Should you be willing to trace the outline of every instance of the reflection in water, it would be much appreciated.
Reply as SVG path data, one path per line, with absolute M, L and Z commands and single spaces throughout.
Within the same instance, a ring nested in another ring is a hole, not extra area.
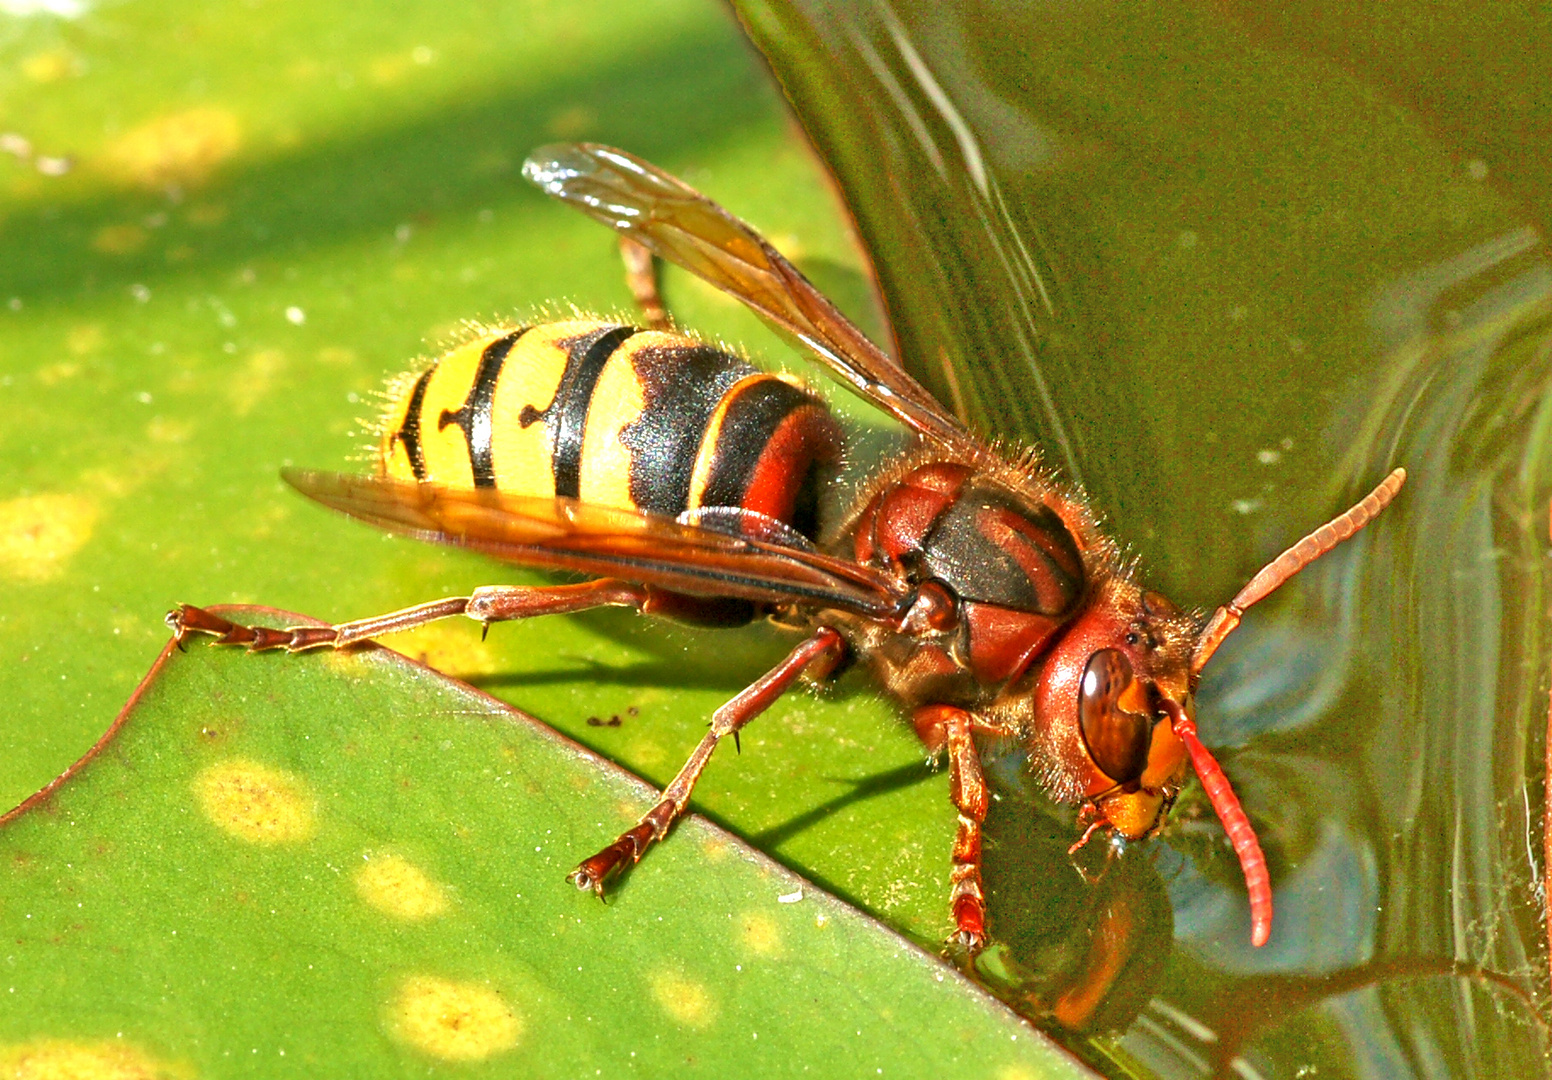
M 1302 572 L 1296 601 L 1285 602 L 1268 617 L 1257 611 L 1256 633 L 1231 636 L 1214 658 L 1213 675 L 1199 693 L 1199 708 L 1211 719 L 1216 746 L 1241 747 L 1257 735 L 1302 729 L 1331 712 L 1349 678 L 1354 639 L 1359 630 L 1356 587 L 1365 562 L 1374 557 L 1367 536 L 1359 536 Z
M 1086 1032 L 1063 1037 L 1105 1071 L 1135 1075 L 1541 1076 L 1545 1070 L 1548 963 L 1541 861 L 1549 664 L 1546 527 L 1552 475 L 1552 271 L 1526 211 L 1488 183 L 1492 160 L 1466 161 L 1404 104 L 1419 97 L 1321 59 L 1322 32 L 1385 40 L 1314 8 L 1285 16 L 1276 40 L 1251 38 L 1216 5 L 1000 5 L 969 0 L 742 0 L 740 10 L 847 195 L 874 260 L 906 364 L 987 431 L 1041 442 L 1145 558 L 1149 583 L 1190 604 L 1216 605 L 1269 556 L 1402 464 L 1410 481 L 1383 521 L 1257 609 L 1206 675 L 1198 711 L 1267 847 L 1279 912 L 1270 945 L 1251 950 L 1242 887 L 1221 832 L 1194 785 L 1181 798 L 1161 843 L 1134 846 L 1085 885 L 1065 856 L 1072 811 L 1045 817 L 1013 774 L 988 825 L 987 872 L 998 949 L 980 974 L 1027 1014 Z M 1405 55 L 1426 66 L 1472 67 L 1414 3 L 1401 2 L 1416 32 Z M 1531 62 L 1505 92 L 1547 99 L 1545 65 Z M 1495 142 L 1536 142 L 1529 129 Z
M 1265 831 L 1285 868 L 1277 877 L 1278 935 L 1265 951 L 1242 946 L 1244 917 L 1230 888 L 1206 886 L 1187 862 L 1172 882 L 1180 948 L 1264 994 L 1256 975 L 1340 973 L 1392 956 L 1419 965 L 1466 961 L 1546 999 L 1537 845 L 1541 747 L 1547 655 L 1540 625 L 1546 603 L 1538 525 L 1552 484 L 1545 415 L 1552 343 L 1552 279 L 1534 236 L 1522 230 L 1406 277 L 1373 304 L 1373 325 L 1385 352 L 1386 385 L 1345 399 L 1357 404 L 1333 438 L 1348 446 L 1387 449 L 1412 472 L 1399 530 L 1377 531 L 1315 571 L 1320 587 L 1303 592 L 1307 609 L 1281 607 L 1253 634 L 1231 642 L 1227 676 L 1204 689 L 1201 710 L 1230 742 L 1278 732 L 1235 765 L 1276 774 L 1270 788 L 1249 777 L 1247 800 L 1275 823 Z M 1323 1053 L 1338 1073 L 1363 1076 L 1536 1074 L 1543 1034 L 1525 1001 L 1481 973 L 1390 971 L 1378 966 L 1371 985 L 1306 1001 L 1307 1012 L 1266 1019 L 1269 1030 L 1288 1022 L 1298 1038 L 1268 1030 L 1254 1060 L 1275 1062 L 1278 1043 L 1304 1044 L 1322 1028 L 1337 1041 Z M 1156 1055 L 1160 1031 L 1141 1023 L 1121 1043 L 1142 1058 Z

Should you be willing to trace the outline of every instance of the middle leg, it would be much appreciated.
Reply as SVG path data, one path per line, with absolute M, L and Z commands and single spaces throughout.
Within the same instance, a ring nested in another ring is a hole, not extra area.
M 639 862 L 650 845 L 662 839 L 677 818 L 685 812 L 694 787 L 720 740 L 729 735 L 736 737 L 741 728 L 775 702 L 811 664 L 820 664 L 822 672 L 832 671 L 846 654 L 846 644 L 838 632 L 823 626 L 790 653 L 786 659 L 714 712 L 710 729 L 673 780 L 663 791 L 659 802 L 630 829 L 598 853 L 583 861 L 567 878 L 581 890 L 590 889 L 602 899 L 605 880 Z
M 958 825 L 952 853 L 951 880 L 951 906 L 956 928 L 949 944 L 965 949 L 974 956 L 985 944 L 986 904 L 982 879 L 982 827 L 988 808 L 988 794 L 979 754 L 973 738 L 977 724 L 975 718 L 965 710 L 949 705 L 929 705 L 918 709 L 912 717 L 917 731 L 934 753 L 946 748 L 950 774 L 950 796 L 958 812 Z

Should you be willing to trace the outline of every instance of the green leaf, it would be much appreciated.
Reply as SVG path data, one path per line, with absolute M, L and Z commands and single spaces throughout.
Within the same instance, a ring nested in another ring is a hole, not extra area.
M 0 16 L 0 124 L 30 148 L 0 158 L 0 388 L 8 410 L 0 434 L 0 806 L 12 806 L 50 780 L 97 739 L 163 643 L 162 614 L 174 603 L 262 602 L 344 620 L 527 576 L 462 553 L 380 536 L 301 500 L 277 479 L 280 467 L 357 468 L 385 378 L 424 364 L 467 318 L 521 318 L 574 301 L 594 311 L 624 310 L 630 302 L 613 236 L 525 185 L 517 170 L 528 149 L 561 136 L 613 140 L 689 176 L 753 220 L 850 303 L 866 303 L 867 287 L 824 179 L 785 121 L 779 99 L 725 11 L 700 0 L 598 4 L 580 21 L 568 4 L 399 5 L 390 21 L 373 11 L 296 2 L 220 10 L 191 2 L 89 9 L 77 19 Z M 713 766 L 700 807 L 927 945 L 946 934 L 947 857 L 954 822 L 943 777 L 920 768 L 920 748 L 893 711 L 858 680 L 827 699 L 795 693 L 748 731 L 742 756 Z M 614 613 L 497 629 L 482 646 L 473 627 L 437 627 L 400 646 L 523 707 L 657 784 L 672 776 L 713 710 L 791 647 L 771 632 L 690 633 Z M 813 373 L 735 302 L 670 273 L 667 298 L 683 325 Z M 42 160 L 70 157 L 63 176 L 39 171 Z
M 186 655 L 169 647 L 108 735 L 73 775 L 14 815 L 0 831 L 0 922 L 6 935 L 0 1058 L 6 1067 L 97 1061 L 138 1063 L 148 1075 L 421 1075 L 442 1064 L 481 1065 L 492 1075 L 740 1075 L 1026 1076 L 1085 1075 L 1044 1039 L 931 956 L 711 825 L 689 818 L 601 904 L 563 881 L 569 870 L 653 804 L 656 791 L 504 704 L 379 648 L 294 657 L 191 645 Z
M 397 4 L 390 19 L 375 9 L 284 0 L 253 8 L 171 3 L 80 7 L 75 16 L 0 14 L 0 221 L 0 654 L 0 809 L 22 802 L 93 746 L 167 639 L 161 616 L 174 603 L 264 602 L 344 620 L 532 575 L 457 552 L 391 539 L 304 502 L 277 480 L 283 464 L 349 469 L 365 443 L 384 379 L 426 363 L 468 318 L 524 318 L 571 304 L 609 313 L 630 304 L 613 237 L 523 184 L 517 170 L 529 148 L 562 137 L 613 141 L 687 176 L 758 225 L 866 324 L 869 288 L 823 175 L 787 123 L 779 97 L 726 11 L 704 0 L 592 4 L 585 21 L 566 3 Z M 181 705 L 159 684 L 139 705 L 140 730 L 184 749 L 162 760 L 130 730 L 88 778 L 7 831 L 0 927 L 46 946 L 5 962 L 3 1040 L 130 1038 L 156 1061 L 206 1063 L 259 1046 L 386 1052 L 380 1011 L 406 972 L 489 980 L 522 1009 L 529 1048 L 559 1038 L 646 1054 L 679 1042 L 647 990 L 639 1014 L 655 1025 L 619 1042 L 624 997 L 601 996 L 606 966 L 586 963 L 575 999 L 540 976 L 563 952 L 516 916 L 541 893 L 573 919 L 565 951 L 624 932 L 613 964 L 653 945 L 634 929 L 692 914 L 687 899 L 709 889 L 725 938 L 732 887 L 676 862 L 704 858 L 702 825 L 685 828 L 605 910 L 561 882 L 571 850 L 601 846 L 642 803 L 638 793 L 561 754 L 603 805 L 591 811 L 556 802 L 539 818 L 458 809 L 516 734 L 491 702 L 373 656 L 346 660 L 365 682 L 324 658 L 252 660 L 199 650 L 167 673 L 197 686 Z M 742 755 L 723 751 L 704 777 L 696 808 L 932 951 L 947 933 L 947 855 L 954 825 L 944 777 L 925 769 L 915 737 L 860 679 L 824 696 L 794 692 L 745 732 Z M 771 630 L 692 633 L 615 612 L 496 628 L 483 644 L 474 625 L 435 626 L 393 644 L 536 715 L 656 785 L 672 777 L 716 708 L 791 647 Z M 224 844 L 229 862 L 205 853 L 220 838 L 190 800 L 199 756 L 250 738 L 253 758 L 294 775 L 315 800 L 317 833 L 301 848 Z M 837 913 L 827 932 L 847 954 L 873 939 L 896 961 L 843 1054 L 807 1060 L 849 1073 L 861 1047 L 959 1046 L 957 1028 L 887 1029 L 883 1014 L 903 1015 L 906 981 L 954 977 L 874 925 Z M 395 934 L 356 897 L 347 875 L 368 851 L 402 855 L 458 898 L 450 916 Z M 670 271 L 664 289 L 681 324 L 811 374 L 811 368 L 734 303 Z M 374 755 L 370 730 L 430 701 L 435 777 Z M 717 944 L 662 937 L 718 1005 L 720 1032 L 741 1009 Z M 826 1015 L 847 1016 L 861 976 L 847 962 L 793 990 Z M 101 846 L 99 865 L 33 842 L 72 836 L 72 819 Z M 767 1061 L 748 1024 L 714 1061 Z M 337 739 L 339 781 L 313 770 L 310 747 Z M 523 830 L 541 819 L 568 847 L 533 853 Z M 980 1024 L 1008 1024 L 1006 1014 L 971 996 Z M 533 889 L 516 888 L 518 856 L 533 854 Z M 456 840 L 449 821 L 492 836 L 487 846 Z M 446 789 L 413 813 L 417 781 Z M 441 822 L 418 838 L 399 812 Z M 237 711 L 247 679 L 273 680 Z M 117 786 L 127 801 L 85 807 Z M 306 852 L 327 846 L 338 875 Z

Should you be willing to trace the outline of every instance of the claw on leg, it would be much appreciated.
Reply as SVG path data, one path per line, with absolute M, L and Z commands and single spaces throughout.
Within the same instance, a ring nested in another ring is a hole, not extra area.
M 1068 848 L 1068 855 L 1072 856 L 1085 847 L 1095 832 L 1109 823 L 1103 816 L 1096 816 L 1087 826 L 1079 839 Z
M 639 862 L 649 845 L 657 838 L 653 822 L 645 819 L 614 842 L 584 861 L 568 875 L 567 880 L 583 891 L 591 890 L 601 900 L 605 900 L 604 884 L 619 873 Z M 658 804 L 647 817 L 672 815 L 672 805 L 666 801 Z
M 952 907 L 956 928 L 954 938 L 955 942 L 973 953 L 980 951 L 985 941 L 985 924 L 986 920 L 985 903 L 980 876 L 979 859 L 973 867 L 956 863 L 953 876 Z M 979 827 L 975 831 L 975 843 L 979 846 Z
M 180 604 L 167 613 L 164 620 L 180 645 L 186 635 L 192 632 L 200 632 L 223 636 L 236 629 L 235 624 L 195 606 L 187 604 Z

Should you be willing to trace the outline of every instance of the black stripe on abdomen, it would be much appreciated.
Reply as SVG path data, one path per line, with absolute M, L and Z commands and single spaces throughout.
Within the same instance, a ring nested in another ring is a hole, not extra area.
M 815 403 L 807 393 L 779 379 L 769 378 L 749 384 L 728 405 L 723 417 L 706 487 L 700 498 L 702 506 L 741 506 L 754 471 L 777 428 L 794 411 Z
M 479 488 L 495 488 L 495 477 L 491 453 L 492 437 L 492 408 L 497 384 L 506 356 L 528 328 L 522 328 L 492 342 L 483 350 L 473 384 L 463 405 L 457 410 L 443 410 L 439 418 L 438 431 L 456 422 L 466 438 L 474 487 Z
M 567 363 L 554 399 L 543 415 L 551 440 L 551 460 L 556 496 L 577 499 L 580 495 L 580 470 L 585 438 L 587 415 L 593 394 L 604 367 L 623 342 L 637 331 L 628 325 L 603 328 L 569 343 Z
M 687 509 L 695 462 L 707 427 L 723 395 L 740 380 L 756 372 L 754 368 L 709 346 L 697 345 L 640 348 L 630 358 L 643 391 L 644 403 L 640 417 L 621 431 L 619 439 L 632 453 L 629 485 L 632 502 L 644 512 L 675 516 Z
M 407 408 L 404 422 L 394 437 L 403 444 L 416 481 L 425 481 L 427 477 L 423 447 L 421 443 L 421 415 L 428 384 L 437 367 L 433 365 L 416 380 Z

